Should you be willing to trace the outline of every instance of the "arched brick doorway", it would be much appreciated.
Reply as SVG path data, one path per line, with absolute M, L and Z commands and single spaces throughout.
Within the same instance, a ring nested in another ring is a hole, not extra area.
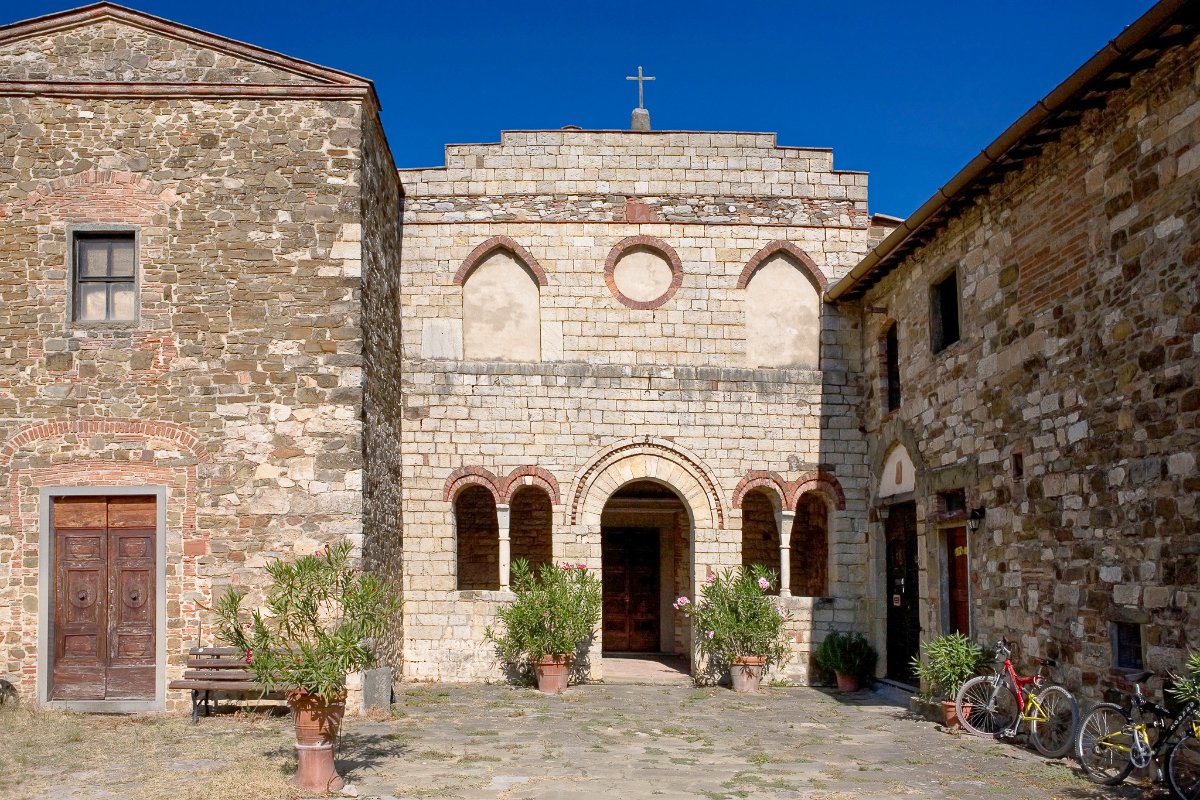
M 691 522 L 687 506 L 672 488 L 662 482 L 642 479 L 625 483 L 607 499 L 601 515 L 601 565 L 603 580 L 602 642 L 604 655 L 623 653 L 652 653 L 687 654 L 691 648 L 687 619 L 673 609 L 672 602 L 678 595 L 691 595 Z

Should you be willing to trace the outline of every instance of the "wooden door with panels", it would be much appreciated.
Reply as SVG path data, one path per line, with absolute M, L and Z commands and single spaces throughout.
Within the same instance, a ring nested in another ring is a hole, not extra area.
M 654 528 L 606 528 L 602 533 L 603 648 L 605 652 L 657 652 L 661 649 L 660 634 L 660 567 L 659 530 Z
M 49 700 L 143 700 L 156 698 L 156 640 L 157 512 L 155 496 L 132 495 L 107 497 L 75 496 L 54 498 L 52 509 L 53 549 L 53 643 Z

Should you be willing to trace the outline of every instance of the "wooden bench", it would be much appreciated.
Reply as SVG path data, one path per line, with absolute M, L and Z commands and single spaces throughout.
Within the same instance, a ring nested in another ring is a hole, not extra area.
M 189 650 L 186 670 L 182 679 L 173 681 L 169 685 L 170 690 L 190 690 L 192 701 L 192 723 L 198 723 L 200 705 L 203 704 L 205 717 L 210 715 L 210 698 L 215 705 L 217 698 L 213 695 L 257 693 L 261 696 L 273 696 L 264 690 L 264 686 L 256 681 L 246 665 L 242 651 L 232 647 L 197 647 Z

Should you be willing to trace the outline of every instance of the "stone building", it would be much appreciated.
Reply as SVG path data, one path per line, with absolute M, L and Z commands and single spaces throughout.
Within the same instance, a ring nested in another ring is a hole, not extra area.
M 1164 2 L 1154 7 L 1012 125 L 828 292 L 827 298 L 862 313 L 863 419 L 869 447 L 873 637 L 888 646 L 887 669 L 896 674 L 919 636 L 960 628 L 982 641 L 1014 638 L 1023 657 L 1050 656 L 1064 663 L 1060 678 L 1092 697 L 1118 684 L 1120 670 L 1179 669 L 1188 652 L 1200 649 L 1200 471 L 1200 57 L 1200 7 L 1194 2 Z
M 370 292 L 385 290 L 398 258 L 399 185 L 378 117 L 378 102 L 368 81 L 103 3 L 0 28 L 0 399 L 0 668 L 28 697 L 85 708 L 162 708 L 190 644 L 213 638 L 206 605 L 229 584 L 257 586 L 267 559 L 307 552 L 342 536 L 361 542 L 366 524 L 394 521 L 395 510 L 363 504 L 363 355 L 389 347 L 389 338 L 364 328 L 364 309 L 383 310 L 371 318 L 386 326 L 398 312 Z M 396 489 L 383 457 L 371 482 L 381 503 Z M 378 414 L 388 410 L 386 380 L 371 383 Z M 370 438 L 385 451 L 391 440 L 384 427 Z M 365 369 L 387 369 L 386 354 Z
M 829 150 L 778 146 L 772 134 L 635 131 L 506 131 L 498 144 L 449 145 L 444 168 L 395 170 L 371 82 L 106 3 L 0 28 L 0 457 L 0 672 L 40 702 L 84 708 L 164 708 L 184 702 L 166 691 L 190 644 L 213 642 L 208 604 L 230 584 L 257 590 L 265 563 L 348 537 L 406 600 L 384 653 L 405 680 L 482 680 L 502 677 L 482 632 L 508 597 L 512 560 L 582 562 L 603 575 L 605 619 L 585 666 L 602 679 L 606 653 L 653 652 L 689 659 L 696 637 L 670 603 L 725 567 L 761 562 L 780 572 L 779 602 L 793 614 L 791 679 L 808 681 L 812 647 L 832 628 L 865 630 L 883 654 L 879 673 L 904 681 L 919 640 L 950 630 L 1020 639 L 1024 654 L 1061 657 L 1074 687 L 1105 687 L 1110 666 L 1176 666 L 1190 647 L 1200 599 L 1197 528 L 1200 307 L 1197 291 L 1200 105 L 1195 0 L 1163 0 L 1015 124 L 906 221 L 868 213 L 866 174 L 834 170 Z

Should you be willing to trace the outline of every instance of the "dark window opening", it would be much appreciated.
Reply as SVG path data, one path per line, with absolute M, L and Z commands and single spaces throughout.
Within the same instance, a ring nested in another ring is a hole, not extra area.
M 897 325 L 893 324 L 888 329 L 885 340 L 886 378 L 886 411 L 894 411 L 900 407 L 901 399 Z
M 1023 454 L 1019 453 L 1014 453 L 1012 456 L 1012 473 L 1014 480 L 1022 480 L 1024 475 Z
M 76 233 L 74 239 L 74 318 L 78 321 L 131 321 L 136 319 L 136 263 L 135 236 L 133 232 L 106 232 L 102 234 Z
M 948 517 L 966 513 L 966 507 L 965 490 L 961 488 L 938 493 L 938 499 L 941 513 Z
M 1116 667 L 1119 669 L 1138 670 L 1144 669 L 1142 650 L 1142 636 L 1141 627 L 1138 623 L 1114 622 L 1114 644 Z
M 940 351 L 960 340 L 959 307 L 959 291 L 956 272 L 952 272 L 932 287 L 932 341 L 934 353 Z

